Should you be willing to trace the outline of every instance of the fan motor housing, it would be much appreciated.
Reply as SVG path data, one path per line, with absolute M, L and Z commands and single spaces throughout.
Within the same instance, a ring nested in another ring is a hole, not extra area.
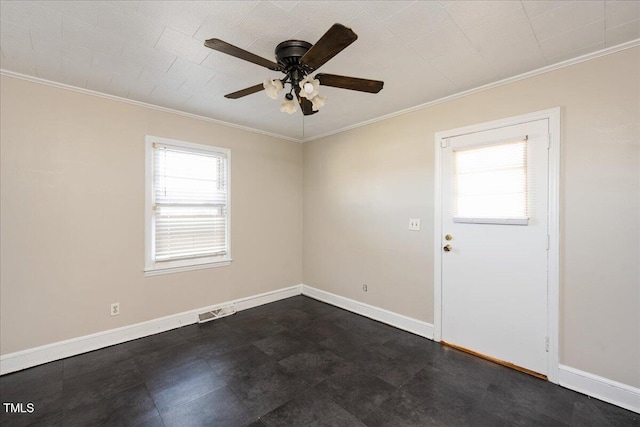
M 296 66 L 300 64 L 300 59 L 312 46 L 312 44 L 305 41 L 297 40 L 288 40 L 278 44 L 275 49 L 276 58 L 278 63 L 284 67 Z

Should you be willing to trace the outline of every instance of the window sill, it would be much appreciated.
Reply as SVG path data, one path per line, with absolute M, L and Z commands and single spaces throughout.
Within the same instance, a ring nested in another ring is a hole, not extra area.
M 144 269 L 144 273 L 145 277 L 152 276 L 175 273 L 196 270 L 220 267 L 228 266 L 232 264 L 232 260 L 230 259 L 220 261 L 189 265 L 168 267 L 150 267 Z

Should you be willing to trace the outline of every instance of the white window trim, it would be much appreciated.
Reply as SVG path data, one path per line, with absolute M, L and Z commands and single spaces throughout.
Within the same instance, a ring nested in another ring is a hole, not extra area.
M 146 135 L 145 140 L 145 263 L 144 272 L 145 276 L 152 276 L 194 270 L 226 266 L 230 265 L 232 261 L 231 254 L 231 149 L 224 148 Z M 153 177 L 153 143 L 166 144 L 196 150 L 224 154 L 227 158 L 227 227 L 226 231 L 227 239 L 227 251 L 225 255 L 210 257 L 179 260 L 156 263 L 153 257 L 154 239 L 153 191 L 152 187 Z

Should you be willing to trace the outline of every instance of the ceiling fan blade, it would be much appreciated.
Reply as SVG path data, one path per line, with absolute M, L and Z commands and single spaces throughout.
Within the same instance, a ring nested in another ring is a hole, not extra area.
M 319 73 L 314 77 L 319 80 L 321 85 L 351 90 L 373 93 L 378 93 L 383 88 L 384 82 L 382 81 L 373 80 L 328 74 Z
M 336 23 L 310 48 L 300 60 L 304 64 L 313 69 L 317 69 L 343 50 L 357 39 L 357 35 L 349 28 L 341 24 Z
M 233 99 L 237 99 L 257 92 L 264 90 L 264 87 L 262 83 L 261 83 L 254 86 L 249 87 L 232 93 L 225 95 L 225 98 Z
M 314 114 L 318 112 L 313 110 L 313 105 L 311 101 L 305 98 L 298 96 L 298 101 L 300 105 L 302 111 L 305 116 Z
M 240 48 L 218 39 L 213 38 L 205 41 L 205 46 L 212 49 L 216 50 L 235 57 L 267 68 L 276 71 L 280 71 L 281 69 L 280 65 L 272 61 L 266 59 Z

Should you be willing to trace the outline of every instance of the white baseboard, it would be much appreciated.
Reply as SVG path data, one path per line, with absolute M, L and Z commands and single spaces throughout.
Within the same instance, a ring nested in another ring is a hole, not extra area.
M 328 292 L 303 284 L 301 286 L 302 290 L 302 294 L 310 297 L 364 316 L 390 325 L 426 338 L 433 340 L 433 334 L 434 328 L 432 324 L 412 318 L 380 308 Z
M 593 397 L 629 410 L 640 413 L 640 389 L 560 364 L 559 371 L 559 384 L 564 387 Z M 361 315 L 368 317 L 427 338 L 432 339 L 434 328 L 432 324 L 415 319 L 328 292 L 302 284 L 302 294 Z
M 304 285 L 294 286 L 240 299 L 200 308 L 148 321 L 49 344 L 0 356 L 0 376 L 9 373 L 46 363 L 166 331 L 197 322 L 197 314 L 235 303 L 237 312 L 280 300 L 302 294 L 310 297 L 393 326 L 433 340 L 433 325 L 389 311 L 334 294 Z
M 197 322 L 199 313 L 212 310 L 226 305 L 235 304 L 238 311 L 244 310 L 301 294 L 301 285 L 296 285 L 261 294 L 196 309 L 152 320 L 62 341 L 0 356 L 0 375 L 6 374 L 42 364 L 106 347 L 166 331 Z
M 309 286 L 302 284 L 265 293 L 192 310 L 144 322 L 29 349 L 0 356 L 0 375 L 6 374 L 42 364 L 177 328 L 196 323 L 197 314 L 235 303 L 237 312 L 301 294 L 390 325 L 429 339 L 433 339 L 434 325 Z M 564 387 L 593 397 L 635 412 L 640 413 L 640 389 L 564 365 L 559 365 L 559 384 Z
M 640 388 L 634 387 L 602 377 L 564 365 L 559 365 L 559 384 L 564 387 L 635 412 L 640 414 Z

